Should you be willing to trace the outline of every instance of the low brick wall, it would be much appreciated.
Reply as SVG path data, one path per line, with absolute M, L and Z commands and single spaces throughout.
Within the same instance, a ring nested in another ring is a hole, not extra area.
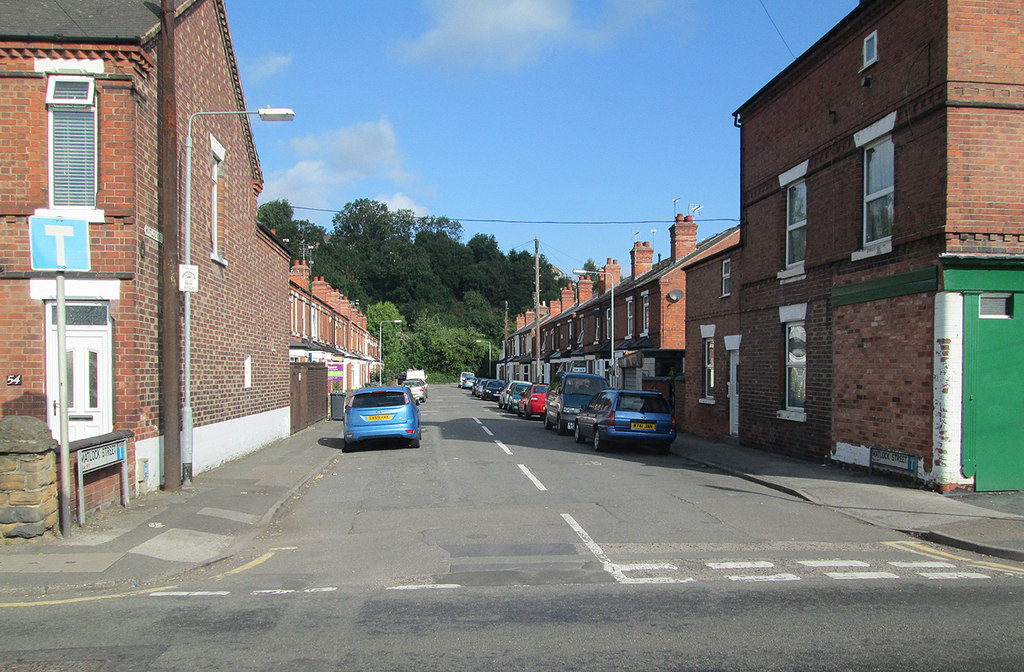
M 35 418 L 20 416 L 0 418 L 0 538 L 18 537 L 27 538 L 40 536 L 58 524 L 58 494 L 56 460 L 58 442 L 53 439 L 45 423 Z

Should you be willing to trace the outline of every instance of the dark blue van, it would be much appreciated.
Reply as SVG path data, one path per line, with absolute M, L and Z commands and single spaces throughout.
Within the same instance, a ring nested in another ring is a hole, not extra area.
M 574 431 L 575 419 L 581 408 L 596 394 L 608 388 L 608 384 L 602 376 L 593 374 L 569 372 L 557 372 L 548 389 L 544 418 L 545 429 L 556 427 L 559 435 Z

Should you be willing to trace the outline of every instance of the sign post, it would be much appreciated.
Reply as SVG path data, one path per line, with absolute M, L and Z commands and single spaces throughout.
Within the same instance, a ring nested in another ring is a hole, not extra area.
M 66 348 L 65 271 L 70 270 L 87 271 L 91 269 L 88 224 L 85 220 L 66 220 L 62 218 L 29 217 L 32 270 L 51 270 L 56 272 L 57 360 L 59 403 L 60 463 L 60 527 L 62 536 L 69 537 L 71 533 L 70 499 L 71 483 L 68 410 L 69 398 Z

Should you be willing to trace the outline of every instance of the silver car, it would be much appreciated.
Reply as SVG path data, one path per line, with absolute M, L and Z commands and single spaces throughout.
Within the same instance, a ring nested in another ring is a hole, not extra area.
M 402 384 L 408 389 L 415 402 L 419 404 L 425 401 L 428 395 L 426 382 L 419 379 L 406 379 Z

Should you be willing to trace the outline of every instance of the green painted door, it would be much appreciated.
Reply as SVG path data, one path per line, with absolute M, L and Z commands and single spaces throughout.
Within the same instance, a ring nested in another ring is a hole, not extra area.
M 964 399 L 963 430 L 965 476 L 974 472 L 976 491 L 1024 490 L 1024 293 L 994 293 L 966 294 L 964 300 Z

